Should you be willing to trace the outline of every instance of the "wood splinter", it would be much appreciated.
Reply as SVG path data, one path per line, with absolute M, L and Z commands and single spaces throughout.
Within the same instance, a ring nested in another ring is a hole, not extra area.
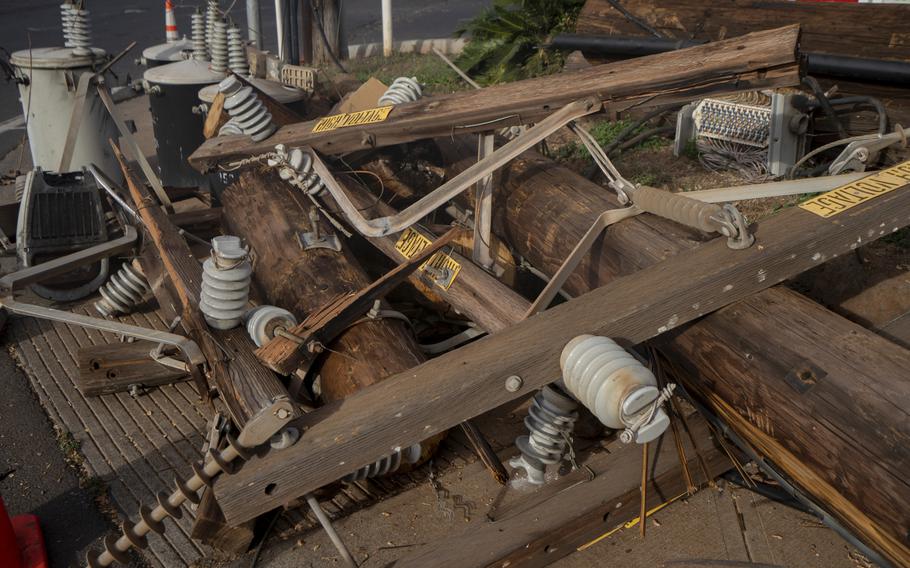
M 310 362 L 337 336 L 367 312 L 374 301 L 386 294 L 405 280 L 444 246 L 452 242 L 463 229 L 459 227 L 454 227 L 418 253 L 365 288 L 356 293 L 337 297 L 323 308 L 313 313 L 303 322 L 285 332 L 278 335 L 257 350 L 256 354 L 264 365 L 281 374 L 287 375 Z

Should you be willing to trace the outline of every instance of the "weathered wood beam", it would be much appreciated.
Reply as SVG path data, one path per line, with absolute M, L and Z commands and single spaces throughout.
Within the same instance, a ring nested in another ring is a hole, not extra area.
M 138 342 L 105 344 L 84 347 L 79 350 L 76 358 L 78 373 L 74 379 L 76 386 L 84 396 L 95 396 L 128 391 L 132 386 L 141 387 L 151 387 L 183 381 L 189 379 L 189 373 L 154 361 L 150 355 L 157 345 L 144 341 Z
M 904 402 L 910 392 L 907 383 L 910 352 L 794 293 L 773 295 L 766 290 L 708 316 L 704 321 L 656 340 L 689 390 L 766 458 L 783 471 L 854 534 L 898 566 L 910 565 L 910 548 L 905 537 L 910 529 L 910 510 L 895 503 L 910 503 L 910 482 L 905 475 L 910 467 L 910 412 Z M 744 383 L 739 379 L 744 368 L 760 380 Z M 773 356 L 766 356 L 769 334 L 774 336 Z
M 396 568 L 469 568 L 513 566 L 529 568 L 546 566 L 574 552 L 579 547 L 639 516 L 641 469 L 641 445 L 623 445 L 617 440 L 610 444 L 607 451 L 595 455 L 585 463 L 596 475 L 589 481 L 585 470 L 578 470 L 528 495 L 527 504 L 519 502 L 492 522 L 486 522 L 448 537 L 443 546 L 439 541 L 424 545 L 391 564 Z M 686 494 L 687 488 L 676 446 L 667 437 L 650 445 L 649 472 L 646 500 L 649 509 Z M 697 450 L 688 436 L 682 436 L 686 463 L 696 485 L 706 484 L 703 462 L 711 479 L 732 468 L 729 458 L 716 444 L 705 420 L 696 415 L 689 418 L 688 422 Z M 548 496 L 545 500 L 537 496 L 541 493 Z
M 184 327 L 206 356 L 210 369 L 209 375 L 237 427 L 241 428 L 252 418 L 262 412 L 268 412 L 277 402 L 286 403 L 289 398 L 286 390 L 275 374 L 260 365 L 252 350 L 252 343 L 242 328 L 224 331 L 209 329 L 198 306 L 201 287 L 202 267 L 195 259 L 186 242 L 155 199 L 127 165 L 118 149 L 113 147 L 120 162 L 132 198 L 143 221 L 144 229 L 157 250 L 159 259 L 178 303 Z
M 715 41 L 767 28 L 798 23 L 802 28 L 801 50 L 861 57 L 904 59 L 910 58 L 910 45 L 903 41 L 895 41 L 906 33 L 903 24 L 908 14 L 908 7 L 898 5 L 872 6 L 863 4 L 819 2 L 792 2 L 780 0 L 726 0 L 719 2 L 706 2 L 702 0 L 623 0 L 622 6 L 668 38 L 709 40 Z M 577 19 L 576 33 L 633 36 L 650 35 L 646 31 L 629 20 L 606 0 L 588 0 Z
M 799 70 L 797 52 L 799 26 L 791 26 L 682 50 L 594 67 L 576 72 L 532 79 L 466 92 L 429 98 L 408 104 L 398 105 L 384 122 L 313 133 L 314 121 L 284 126 L 266 140 L 252 144 L 247 136 L 218 137 L 208 140 L 191 156 L 190 161 L 200 171 L 210 170 L 219 164 L 271 151 L 277 143 L 293 146 L 308 146 L 327 154 L 338 154 L 458 133 L 478 132 L 500 127 L 537 122 L 570 102 L 592 96 L 599 97 L 608 110 L 661 105 L 716 94 L 799 84 Z
M 531 392 L 559 377 L 559 355 L 564 345 L 581 332 L 609 336 L 627 344 L 637 344 L 767 288 L 812 267 L 834 254 L 842 254 L 883 234 L 882 227 L 899 228 L 910 224 L 910 190 L 905 186 L 850 209 L 830 220 L 798 208 L 788 210 L 755 225 L 756 244 L 745 251 L 732 251 L 719 239 L 602 287 L 490 336 L 401 373 L 335 404 L 330 404 L 298 420 L 303 435 L 294 447 L 249 461 L 237 474 L 218 480 L 214 488 L 229 522 L 241 522 L 335 480 L 383 455 L 388 449 L 413 443 Z M 519 375 L 523 385 L 515 392 L 506 391 L 503 384 L 510 375 Z

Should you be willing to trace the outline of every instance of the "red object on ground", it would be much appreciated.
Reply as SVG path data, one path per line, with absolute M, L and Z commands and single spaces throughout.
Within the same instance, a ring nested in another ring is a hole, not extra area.
M 0 568 L 49 568 L 43 537 L 37 516 L 32 514 L 23 514 L 10 519 L 6 511 L 2 498 L 0 496 Z

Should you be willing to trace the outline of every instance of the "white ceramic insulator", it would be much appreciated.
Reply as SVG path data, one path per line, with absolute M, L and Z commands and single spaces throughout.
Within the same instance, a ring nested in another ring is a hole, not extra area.
M 585 406 L 607 427 L 615 429 L 624 429 L 632 425 L 636 419 L 643 414 L 660 395 L 657 381 L 652 372 L 632 355 L 610 338 L 588 335 L 582 335 L 573 339 L 565 346 L 560 359 L 566 389 Z M 654 420 L 640 430 L 635 439 L 639 444 L 658 437 L 670 422 L 662 409 L 656 412 Z
M 72 11 L 74 10 L 74 6 L 68 2 L 64 2 L 60 7 L 61 13 L 61 17 L 62 31 L 64 39 L 64 47 L 73 47 L 70 31 L 71 27 Z
M 249 76 L 249 66 L 245 47 L 241 30 L 236 26 L 231 26 L 227 31 L 228 55 L 228 65 L 231 70 L 240 75 Z
M 382 476 L 392 473 L 398 470 L 403 462 L 411 464 L 415 463 L 419 460 L 422 450 L 420 444 L 416 444 L 404 449 L 399 449 L 388 455 L 381 458 L 375 462 L 367 465 L 344 477 L 343 480 L 347 482 L 355 481 Z
M 208 55 L 206 43 L 206 34 L 205 15 L 200 13 L 195 13 L 191 15 L 192 54 L 193 59 L 199 61 L 204 61 L 208 60 Z
M 395 80 L 381 97 L 378 102 L 379 106 L 390 105 L 397 105 L 417 101 L 422 95 L 422 89 L 416 77 L 400 77 Z
M 279 177 L 283 180 L 288 181 L 305 192 L 314 195 L 320 193 L 325 186 L 323 180 L 313 169 L 313 156 L 296 147 L 288 152 L 286 146 L 279 143 L 276 147 L 276 152 L 283 160 L 270 158 L 266 161 L 270 167 L 278 167 Z
M 222 20 L 214 21 L 212 35 L 209 48 L 211 59 L 211 70 L 217 73 L 225 73 L 228 68 L 228 49 L 227 24 Z
M 276 330 L 281 329 L 287 330 L 297 325 L 297 320 L 290 312 L 279 307 L 268 305 L 262 305 L 249 310 L 244 316 L 247 332 L 256 345 L 260 347 L 275 337 Z
M 206 7 L 205 16 L 205 44 L 209 59 L 212 57 L 212 43 L 214 36 L 214 25 L 219 16 L 219 4 L 218 0 L 209 0 Z
M 120 314 L 128 314 L 132 312 L 136 305 L 140 304 L 150 292 L 150 287 L 145 277 L 132 264 L 128 263 L 123 265 L 119 271 L 113 275 L 107 283 L 99 289 L 102 298 L 94 303 L 97 311 L 104 317 L 110 317 Z
M 242 135 L 243 131 L 236 122 L 232 118 L 220 127 L 218 132 L 218 136 L 237 135 Z
M 222 330 L 234 328 L 240 323 L 246 310 L 249 294 L 252 269 L 248 259 L 248 250 L 243 247 L 239 238 L 234 236 L 220 236 L 212 239 L 213 253 L 203 264 L 203 280 L 199 306 L 208 324 L 213 328 Z
M 250 136 L 253 141 L 260 141 L 270 136 L 278 128 L 272 121 L 272 117 L 251 87 L 243 85 L 233 75 L 228 77 L 219 83 L 219 91 L 225 95 L 224 108 L 245 134 Z
M 73 48 L 73 54 L 78 55 L 90 55 L 93 53 L 91 49 L 92 38 L 91 37 L 91 22 L 89 11 L 85 10 L 80 10 L 70 4 L 63 4 L 61 7 L 61 14 L 65 46 Z

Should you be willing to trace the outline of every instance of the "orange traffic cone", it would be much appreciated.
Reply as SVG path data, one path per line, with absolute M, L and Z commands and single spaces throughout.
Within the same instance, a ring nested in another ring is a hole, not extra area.
M 0 499 L 0 568 L 49 568 L 43 537 L 39 524 L 37 516 L 30 514 L 19 515 L 11 520 L 8 515 L 1 496 Z
M 165 0 L 165 18 L 166 40 L 169 43 L 177 41 L 179 39 L 179 35 L 173 6 L 171 0 Z

